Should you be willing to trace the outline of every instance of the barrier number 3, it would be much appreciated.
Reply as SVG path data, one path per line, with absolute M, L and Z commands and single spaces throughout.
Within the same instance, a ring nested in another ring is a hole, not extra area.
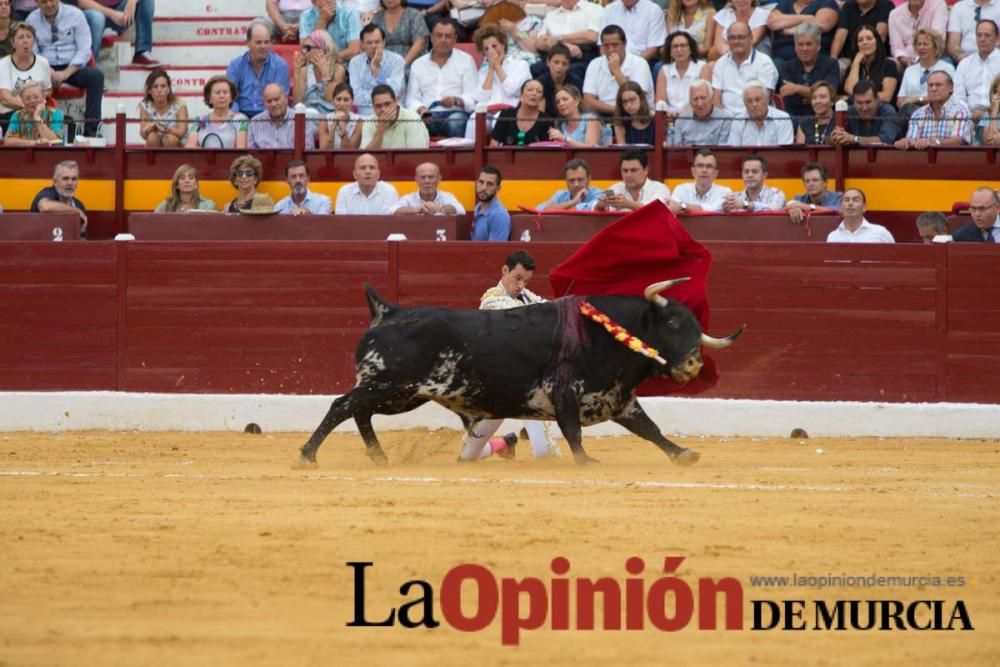
M 63 241 L 63 231 L 61 227 L 54 227 L 52 230 L 52 237 L 53 242 L 59 242 Z

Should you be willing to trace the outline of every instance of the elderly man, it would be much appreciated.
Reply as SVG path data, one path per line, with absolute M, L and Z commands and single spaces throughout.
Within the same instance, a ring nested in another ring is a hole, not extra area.
M 697 211 L 722 211 L 726 200 L 732 191 L 728 187 L 717 185 L 715 181 L 719 171 L 718 158 L 710 149 L 704 148 L 696 152 L 691 170 L 694 181 L 678 185 L 673 192 L 668 203 L 668 208 L 675 214 Z
M 659 200 L 666 205 L 670 197 L 670 189 L 663 183 L 648 179 L 648 158 L 645 150 L 631 150 L 623 153 L 620 157 L 620 169 L 622 181 L 613 185 L 610 190 L 599 196 L 593 207 L 595 211 L 616 210 L 635 210 L 654 200 Z
M 689 91 L 689 103 L 692 110 L 681 113 L 674 122 L 674 130 L 670 136 L 670 144 L 677 146 L 702 145 L 721 145 L 727 142 L 731 131 L 732 113 L 713 104 L 711 86 L 707 81 L 698 80 L 691 84 Z
M 652 108 L 654 88 L 648 63 L 626 50 L 626 39 L 624 31 L 619 26 L 611 25 L 601 30 L 601 57 L 593 59 L 588 66 L 584 80 L 584 107 L 588 110 L 607 116 L 615 116 L 615 103 L 620 87 L 628 81 L 633 81 L 639 85 L 646 94 L 650 108 Z
M 73 212 L 79 215 L 81 223 L 81 237 L 86 238 L 88 222 L 85 204 L 75 196 L 79 183 L 79 167 L 75 161 L 62 161 L 55 166 L 52 186 L 47 187 L 38 192 L 31 203 L 30 211 L 35 213 L 60 212 Z
M 929 211 L 919 215 L 915 222 L 918 233 L 924 244 L 932 244 L 935 237 L 948 235 L 948 222 L 944 215 L 937 211 Z
M 863 79 L 854 86 L 854 104 L 848 108 L 847 128 L 835 127 L 830 136 L 830 143 L 837 145 L 874 144 L 893 145 L 901 133 L 895 109 L 890 105 L 879 100 L 873 83 L 867 79 Z
M 308 9 L 300 15 L 299 32 L 299 41 L 305 39 L 315 30 L 325 30 L 329 33 L 338 49 L 337 61 L 345 64 L 362 51 L 360 39 L 361 21 L 358 12 L 348 7 L 338 7 L 336 0 L 312 0 L 313 7 Z
M 331 200 L 328 196 L 313 192 L 309 189 L 310 181 L 310 174 L 308 166 L 303 160 L 293 160 L 288 162 L 285 168 L 286 181 L 290 189 L 290 194 L 279 201 L 275 206 L 275 212 L 282 214 L 288 214 L 296 216 L 313 214 L 324 215 L 331 214 L 332 210 Z
M 279 84 L 271 83 L 264 87 L 262 98 L 265 110 L 250 119 L 248 134 L 248 146 L 252 149 L 294 149 L 295 112 L 288 107 L 287 94 Z M 309 149 L 314 148 L 316 131 L 314 123 L 305 121 L 305 147 Z
M 358 113 L 364 116 L 372 115 L 372 93 L 375 87 L 382 84 L 390 86 L 396 96 L 402 94 L 403 90 L 405 63 L 403 57 L 385 48 L 385 32 L 376 24 L 369 24 L 361 30 L 362 52 L 351 59 L 348 68 L 349 79 L 355 94 L 355 103 L 358 109 Z
M 372 215 L 386 215 L 400 198 L 394 186 L 380 180 L 380 168 L 377 159 L 369 153 L 364 153 L 355 160 L 353 174 L 355 182 L 341 187 L 337 195 L 335 210 L 335 214 Z
M 722 209 L 727 212 L 774 211 L 779 211 L 785 208 L 786 198 L 785 193 L 776 188 L 766 185 L 767 169 L 767 161 L 762 155 L 750 155 L 742 158 L 741 173 L 744 189 L 726 196 Z
M 498 169 L 490 165 L 484 165 L 480 171 L 475 185 L 476 191 L 476 204 L 474 209 L 471 236 L 472 241 L 507 241 L 510 236 L 511 223 L 509 213 L 497 198 L 502 182 L 502 174 Z
M 752 47 L 750 26 L 743 22 L 734 22 L 730 27 L 727 34 L 727 42 L 731 50 L 717 61 L 712 72 L 712 87 L 714 91 L 713 105 L 727 109 L 737 117 L 744 115 L 743 92 L 748 82 L 756 80 L 763 84 L 766 90 L 766 96 L 769 101 L 778 79 L 778 72 L 771 58 Z
M 806 163 L 800 170 L 805 192 L 794 197 L 793 201 L 787 203 L 785 208 L 793 222 L 797 224 L 804 222 L 810 213 L 820 209 L 839 210 L 842 197 L 842 193 L 829 191 L 827 186 L 828 172 L 824 165 L 817 163 Z
M 862 190 L 855 188 L 847 188 L 843 194 L 841 205 L 841 211 L 843 219 L 839 226 L 829 233 L 827 239 L 827 243 L 894 243 L 894 239 L 891 233 L 883 226 L 871 223 L 865 219 L 864 215 L 866 211 L 866 196 Z
M 935 71 L 930 74 L 927 81 L 927 92 L 928 104 L 920 108 L 911 116 L 906 136 L 895 143 L 896 149 L 907 150 L 912 148 L 924 149 L 930 146 L 950 146 L 971 144 L 973 128 L 968 107 L 962 102 L 952 97 L 953 87 L 951 77 L 944 71 Z
M 836 91 L 840 89 L 840 73 L 837 61 L 826 55 L 820 53 L 821 35 L 819 28 L 814 24 L 801 22 L 794 30 L 794 47 L 795 57 L 785 61 L 781 64 L 778 91 L 782 98 L 784 110 L 797 122 L 798 118 L 812 115 L 810 96 L 812 84 L 824 80 L 830 83 Z
M 403 196 L 394 206 L 390 207 L 389 212 L 396 214 L 440 215 L 460 215 L 465 213 L 465 209 L 453 194 L 439 190 L 439 186 L 442 177 L 439 166 L 431 161 L 417 165 L 415 172 L 415 180 L 419 190 Z
M 946 33 L 948 20 L 948 3 L 944 0 L 907 0 L 895 7 L 889 14 L 888 23 L 889 41 L 891 54 L 904 68 L 911 65 L 919 59 L 915 50 L 914 41 L 917 30 L 921 28 L 931 29 L 943 37 Z
M 977 49 L 975 53 L 967 55 L 959 64 L 955 72 L 955 96 L 967 105 L 972 113 L 972 120 L 977 123 L 990 108 L 989 90 L 992 82 L 1000 73 L 1000 52 L 997 48 L 1000 37 L 997 23 L 991 20 L 982 20 L 975 26 L 975 34 Z M 1000 7 L 1000 2 L 994 3 Z
M 626 35 L 628 52 L 648 61 L 658 60 L 660 50 L 666 40 L 666 26 L 662 8 L 650 0 L 616 0 L 604 6 L 601 24 L 602 29 L 610 25 L 616 25 L 622 28 Z
M 994 189 L 987 187 L 980 187 L 975 190 L 970 198 L 970 210 L 972 221 L 958 229 L 952 236 L 954 241 L 973 242 L 1000 243 L 1000 197 Z
M 569 50 L 571 62 L 570 69 L 575 78 L 582 80 L 588 64 L 597 54 L 597 44 L 598 34 L 601 30 L 602 9 L 600 5 L 586 0 L 559 0 L 558 6 L 549 9 L 535 38 L 535 49 L 544 55 L 557 44 L 564 44 Z M 544 62 L 538 61 L 532 68 L 532 74 L 537 77 L 545 68 Z
M 457 37 L 457 26 L 451 18 L 443 18 L 435 24 L 430 36 L 432 47 L 430 52 L 416 59 L 411 67 L 404 106 L 424 119 L 431 134 L 449 137 L 465 137 L 467 120 L 474 107 L 473 95 L 477 88 L 477 68 L 473 59 L 469 54 L 454 48 Z
M 228 65 L 226 75 L 228 79 L 236 84 L 238 96 L 233 108 L 251 118 L 264 111 L 263 100 L 263 90 L 270 83 L 278 84 L 287 96 L 290 89 L 290 76 L 288 66 L 284 60 L 271 51 L 271 37 L 270 30 L 264 23 L 256 21 L 251 23 L 246 33 L 248 51 L 234 59 Z
M 384 84 L 379 84 L 372 90 L 372 106 L 375 116 L 365 119 L 362 131 L 361 146 L 368 150 L 406 148 L 427 148 L 429 144 L 429 136 L 427 128 L 418 114 L 408 109 L 400 107 L 393 88 Z
M 92 42 L 89 26 L 83 12 L 76 7 L 62 3 L 58 0 L 38 0 L 36 9 L 29 14 L 26 21 L 35 31 L 35 51 L 47 60 L 51 69 L 51 83 L 54 90 L 65 83 L 85 90 L 85 136 L 96 137 L 99 131 L 104 90 L 104 75 L 99 69 L 89 66 Z
M 770 93 L 764 84 L 758 81 L 750 81 L 745 86 L 743 94 L 745 108 L 740 117 L 733 121 L 727 143 L 731 146 L 751 146 L 755 147 L 789 145 L 794 143 L 793 121 L 787 112 L 769 106 Z
M 152 27 L 155 9 L 155 0 L 78 0 L 73 3 L 83 10 L 91 31 L 92 51 L 96 61 L 105 29 L 109 28 L 120 35 L 134 25 L 135 29 L 135 46 L 132 65 L 151 69 L 159 67 L 160 63 L 151 57 L 152 43 Z
M 1000 3 L 995 0 L 961 0 L 952 5 L 947 28 L 947 54 L 957 64 L 979 50 L 978 41 L 976 30 L 980 21 L 991 20 L 996 24 L 1000 24 Z
M 591 169 L 588 163 L 582 159 L 572 159 L 565 164 L 564 172 L 567 187 L 558 191 L 549 199 L 537 206 L 538 210 L 549 208 L 565 210 L 573 209 L 578 210 L 591 210 L 602 192 L 599 188 L 590 187 Z

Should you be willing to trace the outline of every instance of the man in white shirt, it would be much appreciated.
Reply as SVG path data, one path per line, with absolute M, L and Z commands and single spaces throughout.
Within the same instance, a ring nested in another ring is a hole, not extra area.
M 966 57 L 975 53 L 977 49 L 976 29 L 980 21 L 991 20 L 995 23 L 1000 24 L 1000 0 L 961 0 L 952 6 L 948 22 L 946 54 L 958 65 Z
M 697 211 L 722 211 L 727 198 L 732 192 L 730 188 L 717 185 L 715 181 L 719 170 L 717 157 L 710 149 L 704 148 L 696 152 L 691 170 L 695 181 L 676 186 L 668 204 L 671 211 L 675 214 Z
M 587 0 L 560 0 L 558 7 L 549 9 L 535 38 L 536 50 L 541 54 L 545 54 L 557 44 L 564 44 L 570 50 L 571 70 L 581 79 L 588 63 L 597 55 L 597 41 L 603 14 L 601 6 Z M 540 68 L 531 72 L 536 78 L 544 69 L 544 58 L 535 64 Z
M 339 215 L 387 215 L 390 208 L 398 202 L 399 198 L 397 191 L 391 184 L 380 181 L 380 168 L 377 160 L 373 155 L 366 153 L 356 159 L 353 172 L 355 182 L 344 186 L 339 190 L 336 201 L 335 213 Z
M 457 26 L 451 18 L 445 18 L 438 21 L 431 32 L 431 51 L 415 60 L 411 67 L 404 106 L 423 117 L 432 136 L 461 137 L 465 136 L 467 120 L 474 107 L 473 94 L 477 87 L 477 69 L 473 58 L 465 52 L 454 49 L 457 38 Z
M 294 216 L 314 214 L 323 215 L 328 215 L 332 213 L 332 205 L 329 196 L 309 191 L 310 177 L 308 166 L 303 160 L 292 160 L 285 166 L 285 177 L 291 191 L 289 195 L 279 201 L 275 206 L 275 212 L 282 214 L 289 214 Z
M 417 166 L 415 172 L 415 180 L 419 190 L 403 196 L 396 204 L 390 207 L 389 213 L 398 214 L 441 215 L 459 215 L 465 213 L 465 209 L 453 194 L 438 189 L 441 179 L 441 173 L 437 164 L 428 161 Z
M 609 25 L 601 31 L 601 49 L 602 56 L 591 61 L 587 68 L 583 89 L 585 109 L 607 116 L 615 116 L 615 103 L 619 89 L 627 81 L 635 81 L 646 94 L 649 107 L 653 108 L 653 98 L 654 88 L 648 62 L 626 51 L 626 35 L 619 26 Z
M 670 196 L 670 189 L 664 183 L 648 180 L 648 158 L 645 150 L 632 150 L 622 154 L 620 158 L 620 167 L 622 181 L 613 185 L 611 189 L 599 197 L 593 207 L 594 211 L 619 210 L 635 210 L 656 199 L 666 204 Z
M 996 49 L 1000 38 L 997 24 L 990 20 L 981 20 L 975 28 L 976 52 L 964 57 L 956 69 L 954 97 L 967 105 L 972 113 L 972 122 L 977 123 L 990 108 L 989 90 L 993 79 L 1000 74 L 1000 52 Z
M 794 144 L 793 124 L 790 115 L 782 110 L 769 106 L 770 92 L 760 81 L 751 81 L 746 84 L 743 93 L 744 108 L 732 122 L 727 144 L 731 146 L 751 146 L 755 147 L 789 145 Z
M 780 211 L 785 208 L 786 198 L 785 193 L 777 188 L 766 185 L 767 169 L 767 160 L 761 155 L 749 155 L 742 158 L 741 172 L 744 189 L 727 196 L 722 209 L 727 212 Z
M 666 24 L 662 7 L 649 0 L 616 0 L 604 6 L 601 28 L 616 24 L 623 29 L 627 38 L 627 48 L 629 52 L 648 61 L 656 60 L 666 39 Z
M 731 51 L 719 59 L 713 68 L 712 79 L 715 106 L 726 109 L 738 117 L 745 113 L 743 102 L 743 91 L 748 82 L 754 80 L 760 81 L 767 88 L 767 99 L 770 99 L 778 80 L 778 72 L 770 57 L 752 48 L 750 26 L 742 22 L 734 22 L 729 29 L 726 37 Z
M 883 226 L 871 223 L 864 218 L 866 207 L 866 195 L 858 188 L 849 188 L 844 191 L 841 203 L 841 211 L 843 215 L 843 220 L 837 228 L 830 232 L 827 238 L 827 243 L 894 243 L 894 239 L 890 232 Z

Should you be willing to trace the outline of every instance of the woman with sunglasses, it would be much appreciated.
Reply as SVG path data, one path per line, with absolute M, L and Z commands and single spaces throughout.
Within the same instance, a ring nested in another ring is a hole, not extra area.
M 236 158 L 230 166 L 230 182 L 237 190 L 237 196 L 226 205 L 225 213 L 238 213 L 242 210 L 249 210 L 257 193 L 257 188 L 262 179 L 262 163 L 251 155 L 243 155 Z
M 326 30 L 316 30 L 303 40 L 299 51 L 295 52 L 293 59 L 294 70 L 293 74 L 292 97 L 293 104 L 302 103 L 322 114 L 331 113 L 334 109 L 333 100 L 333 90 L 346 79 L 346 68 L 337 62 L 338 52 L 333 40 Z
M 914 40 L 914 48 L 918 59 L 904 71 L 899 93 L 898 103 L 901 111 L 908 116 L 918 107 L 926 104 L 927 88 L 927 78 L 932 71 L 943 71 L 947 73 L 954 79 L 955 75 L 955 69 L 949 62 L 941 59 L 945 45 L 944 37 L 938 32 L 928 28 L 919 28 L 916 33 Z

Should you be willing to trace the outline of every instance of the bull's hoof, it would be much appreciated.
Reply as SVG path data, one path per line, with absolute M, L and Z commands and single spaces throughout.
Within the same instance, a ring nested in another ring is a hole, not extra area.
M 368 456 L 374 463 L 378 467 L 384 467 L 388 466 L 388 458 L 382 450 L 377 450 L 375 451 L 369 451 Z
M 579 466 L 584 466 L 592 464 L 598 464 L 601 462 L 599 460 L 588 455 L 584 453 L 575 456 L 575 463 Z
M 307 470 L 319 468 L 315 457 L 310 457 L 304 454 L 301 454 L 297 463 L 293 467 L 293 469 Z
M 673 462 L 681 466 L 689 466 L 698 462 L 700 458 L 700 454 L 696 451 L 688 448 L 686 448 L 673 457 Z

